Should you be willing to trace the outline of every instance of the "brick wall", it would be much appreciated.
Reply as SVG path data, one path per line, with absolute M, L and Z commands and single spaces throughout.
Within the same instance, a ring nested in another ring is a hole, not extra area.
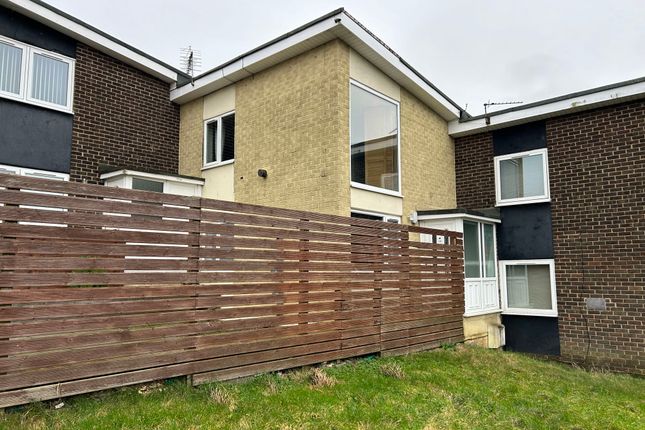
M 77 49 L 74 95 L 74 119 L 71 156 L 71 180 L 99 183 L 98 167 L 101 164 L 174 174 L 178 173 L 179 107 L 169 101 L 169 85 L 79 42 Z
M 335 40 L 236 83 L 236 117 L 235 178 L 234 189 L 236 201 L 343 215 L 349 215 L 349 152 L 348 147 L 349 125 L 349 48 L 339 40 Z M 258 169 L 266 169 L 269 175 L 266 179 L 257 176 Z
M 564 358 L 619 369 L 645 374 L 645 131 L 645 101 L 634 102 L 582 112 L 551 119 L 546 122 L 549 167 L 554 255 L 555 256 L 561 354 Z M 455 139 L 456 156 L 457 205 L 468 209 L 493 207 L 495 202 L 492 135 L 487 132 Z M 584 298 L 604 298 L 607 302 L 607 311 L 587 311 Z
M 455 162 L 456 184 L 457 206 L 461 208 L 474 209 L 495 207 L 495 190 L 492 135 L 488 132 L 464 137 L 455 138 Z
M 547 120 L 547 134 L 552 202 L 552 217 L 559 310 L 559 325 L 562 356 L 579 361 L 587 358 L 588 363 L 645 373 L 645 100 Z M 607 311 L 587 311 L 584 299 L 590 297 L 607 299 Z
M 416 210 L 421 210 L 451 208 L 455 208 L 455 181 L 454 168 L 455 164 L 453 143 L 448 133 L 446 121 L 406 90 L 401 89 L 401 126 L 401 148 L 403 211 L 402 222 L 409 223 L 408 215 Z

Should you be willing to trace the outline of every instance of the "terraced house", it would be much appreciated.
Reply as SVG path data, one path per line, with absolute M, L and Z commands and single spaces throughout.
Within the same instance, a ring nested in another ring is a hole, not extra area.
M 0 128 L 0 169 L 20 173 L 36 171 L 65 179 L 391 222 L 454 230 L 464 233 L 465 263 L 465 339 L 490 347 L 545 354 L 642 373 L 644 368 L 645 309 L 643 285 L 643 214 L 645 178 L 644 78 L 473 118 L 343 9 L 339 9 L 193 78 L 39 1 L 0 0 Z M 54 80 L 37 77 L 46 68 L 69 71 Z M 30 127 L 14 127 L 18 120 Z
M 179 107 L 167 98 L 171 86 L 188 78 L 184 73 L 81 21 L 43 2 L 26 0 L 0 0 L 0 142 L 0 172 L 62 180 L 125 186 L 132 188 L 161 190 L 165 186 L 167 191 L 191 195 L 200 192 L 202 180 L 177 177 L 178 161 Z

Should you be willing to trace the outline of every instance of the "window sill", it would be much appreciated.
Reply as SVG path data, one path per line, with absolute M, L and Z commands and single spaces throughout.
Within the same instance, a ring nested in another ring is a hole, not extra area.
M 507 309 L 502 311 L 503 316 L 504 315 L 527 316 L 553 317 L 557 317 L 558 315 L 557 310 L 542 310 L 520 309 Z
M 479 311 L 465 312 L 463 315 L 464 318 L 480 316 L 491 314 L 501 313 L 503 311 L 502 310 L 498 308 L 496 309 L 491 309 Z
M 360 189 L 372 192 L 391 196 L 401 198 L 404 196 L 398 191 L 393 191 L 369 185 L 353 182 L 351 182 L 350 187 L 353 188 Z
M 496 201 L 496 207 L 522 205 L 551 202 L 550 197 L 540 197 L 538 198 L 530 198 L 516 199 L 500 201 Z
M 235 160 L 233 158 L 232 160 L 228 160 L 223 162 L 219 162 L 206 164 L 200 169 L 203 171 L 208 170 L 214 168 L 220 167 L 228 165 L 233 164 Z
M 74 115 L 74 111 L 66 107 L 58 106 L 46 103 L 43 103 L 18 96 L 13 96 L 9 94 L 5 93 L 0 93 L 0 98 L 2 98 L 16 102 L 30 105 L 35 106 L 68 114 Z

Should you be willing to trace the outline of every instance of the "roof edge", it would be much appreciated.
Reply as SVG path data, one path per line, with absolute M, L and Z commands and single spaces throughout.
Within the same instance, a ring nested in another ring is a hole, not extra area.
M 302 44 L 305 39 L 327 34 L 331 37 L 338 38 L 353 46 L 346 40 L 349 34 L 356 36 L 356 44 L 360 44 L 375 53 L 394 69 L 398 70 L 399 79 L 404 76 L 404 83 L 398 82 L 403 87 L 411 85 L 426 94 L 439 105 L 444 112 L 442 116 L 448 120 L 455 118 L 462 118 L 466 115 L 464 110 L 415 69 L 343 8 L 338 8 L 299 27 L 217 66 L 195 77 L 190 83 L 194 88 L 187 88 L 187 83 L 179 85 L 171 94 L 171 99 L 179 103 L 186 102 L 207 94 L 209 89 L 215 91 L 222 87 L 233 83 L 254 72 L 254 62 L 261 61 L 257 58 L 274 58 L 292 48 Z M 283 46 L 277 44 L 294 37 Z M 346 16 L 349 21 L 342 21 Z M 248 61 L 250 57 L 254 61 Z M 255 72 L 261 69 L 255 68 Z
M 194 81 L 200 79 L 212 73 L 222 69 L 232 64 L 265 48 L 275 44 L 283 40 L 331 17 L 344 12 L 344 8 L 342 7 L 335 10 L 313 20 L 297 28 L 275 38 L 237 56 L 196 76 L 191 79 Z M 179 85 L 178 83 L 177 88 L 180 88 L 186 85 L 190 84 L 190 82 L 186 82 Z
M 460 137 L 540 120 L 552 117 L 564 115 L 578 111 L 616 104 L 645 97 L 645 76 L 576 92 L 575 92 L 489 113 L 456 120 L 449 123 L 449 134 L 454 137 Z
M 86 44 L 85 38 L 91 40 L 95 48 L 103 47 L 106 54 L 121 59 L 122 56 L 129 58 L 132 66 L 158 77 L 168 82 L 175 82 L 179 79 L 184 80 L 191 78 L 188 74 L 156 58 L 73 16 L 41 0 L 0 0 L 0 4 L 56 30 Z M 83 35 L 74 30 L 72 25 L 64 25 L 54 22 L 37 9 L 40 7 L 47 10 L 72 24 L 78 25 L 88 31 L 90 35 Z M 118 54 L 105 44 L 102 38 L 119 46 L 131 55 Z M 143 60 L 147 60 L 154 63 L 158 66 L 156 70 L 146 65 Z M 88 37 L 95 34 L 94 38 Z M 137 56 L 142 57 L 137 60 Z M 60 28 L 57 28 L 56 23 Z

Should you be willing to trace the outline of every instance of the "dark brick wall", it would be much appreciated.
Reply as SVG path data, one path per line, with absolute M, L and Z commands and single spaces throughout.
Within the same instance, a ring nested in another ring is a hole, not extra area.
M 98 165 L 103 164 L 140 170 L 176 174 L 178 170 L 179 107 L 169 101 L 169 85 L 79 42 L 77 49 L 74 95 L 74 114 L 70 174 L 71 180 L 99 183 Z
M 645 100 L 552 119 L 547 122 L 547 134 L 552 203 L 552 221 L 559 309 L 559 323 L 562 355 L 567 358 L 610 367 L 645 373 Z M 607 311 L 587 311 L 584 299 L 591 298 L 605 298 L 607 305 Z
M 645 373 L 645 101 L 641 100 L 550 119 L 546 123 L 551 195 L 552 226 L 558 303 L 561 354 L 565 358 L 637 373 Z M 471 209 L 495 206 L 492 138 L 490 132 L 456 139 L 457 206 Z M 605 298 L 607 305 L 606 311 L 586 310 L 585 298 Z
M 455 139 L 457 206 L 461 208 L 476 209 L 495 207 L 495 193 L 492 134 L 488 133 L 479 134 Z

